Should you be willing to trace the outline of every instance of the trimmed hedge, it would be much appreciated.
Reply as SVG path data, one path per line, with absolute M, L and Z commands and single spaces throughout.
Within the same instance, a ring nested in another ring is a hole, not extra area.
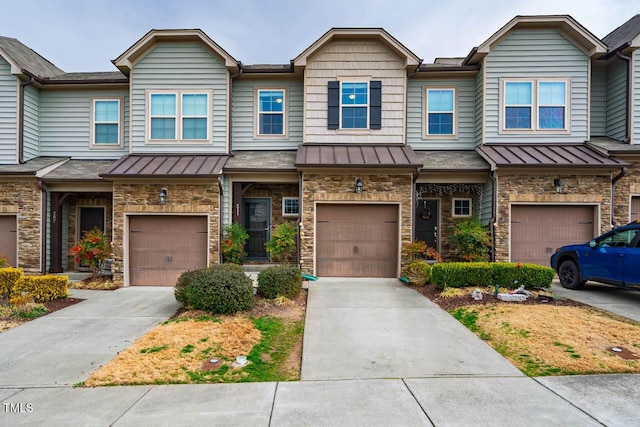
M 239 311 L 251 309 L 253 305 L 253 287 L 252 280 L 240 270 L 223 265 L 183 273 L 178 280 L 174 294 L 177 300 L 189 309 L 195 309 L 209 311 L 216 314 L 233 314 Z
M 33 297 L 34 301 L 40 303 L 68 297 L 68 276 L 46 275 L 42 276 L 22 276 L 16 283 L 12 291 L 12 296 L 20 296 L 25 293 Z
M 19 279 L 23 276 L 23 272 L 21 269 L 10 267 L 0 268 L 0 297 L 5 298 L 9 298 L 15 285 Z
M 439 263 L 432 266 L 432 282 L 440 289 L 447 287 L 493 286 L 497 284 L 502 287 L 514 289 L 522 285 L 526 288 L 549 288 L 555 273 L 553 269 L 535 264 L 518 263 L 486 262 L 477 262 L 467 263 L 462 262 L 458 263 Z
M 271 266 L 259 273 L 258 278 L 258 287 L 257 291 L 263 296 L 268 299 L 276 298 L 280 296 L 284 296 L 288 298 L 292 298 L 296 296 L 300 293 L 302 286 L 302 279 L 301 270 L 297 267 L 286 265 L 284 266 Z
M 431 274 L 432 270 L 430 265 L 425 261 L 420 260 L 412 262 L 405 267 L 402 272 L 402 276 L 406 277 L 410 284 L 416 286 L 423 286 L 427 284 L 431 278 Z

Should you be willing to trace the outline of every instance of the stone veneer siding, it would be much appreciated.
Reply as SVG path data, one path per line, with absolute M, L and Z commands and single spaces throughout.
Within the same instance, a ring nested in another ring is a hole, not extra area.
M 148 184 L 114 183 L 113 200 L 113 241 L 114 245 L 112 257 L 113 261 L 114 282 L 122 285 L 124 281 L 124 241 L 126 237 L 124 233 L 125 215 L 148 214 L 168 215 L 175 214 L 209 214 L 209 265 L 218 264 L 219 254 L 219 220 L 220 202 L 218 182 L 213 182 L 194 184 L 183 184 L 177 183 L 164 185 L 156 184 Z M 158 194 L 161 188 L 167 188 L 168 195 L 166 205 L 159 205 Z
M 509 251 L 510 205 L 522 203 L 529 204 L 598 204 L 600 208 L 600 233 L 610 229 L 611 211 L 611 178 L 607 175 L 573 175 L 551 174 L 547 175 L 515 174 L 502 173 L 498 175 L 497 204 L 497 216 L 494 239 L 495 261 L 509 261 L 510 256 Z M 556 193 L 553 183 L 554 178 L 560 178 L 564 184 L 564 189 L 562 194 Z
M 412 241 L 412 198 L 413 178 L 411 174 L 403 175 L 369 175 L 353 172 L 346 175 L 311 173 L 303 173 L 302 223 L 300 228 L 301 251 L 301 268 L 304 273 L 314 274 L 314 261 L 315 203 L 350 203 L 355 204 L 396 203 L 400 205 L 401 245 Z M 362 194 L 355 193 L 355 180 L 358 176 L 365 185 Z M 403 256 L 401 263 L 403 267 L 407 263 Z
M 85 193 L 70 196 L 67 200 L 68 217 L 66 251 L 61 255 L 64 260 L 66 256 L 66 263 L 63 262 L 67 269 L 76 269 L 75 257 L 67 255 L 71 250 L 79 241 L 83 237 L 77 235 L 79 226 L 79 212 L 78 207 L 103 207 L 105 210 L 105 235 L 110 242 L 112 239 L 112 197 L 111 193 Z
M 29 273 L 39 273 L 41 267 L 40 263 L 41 259 L 42 207 L 42 192 L 34 179 L 33 181 L 5 182 L 0 183 L 0 214 L 13 214 L 17 215 L 17 267 Z
M 640 158 L 626 158 L 619 156 L 618 158 L 631 164 L 628 168 L 624 176 L 616 184 L 614 194 L 614 219 L 617 227 L 629 223 L 630 219 L 630 196 L 640 196 Z M 614 177 L 618 174 L 615 172 Z
M 298 218 L 292 217 L 283 217 L 283 210 L 282 206 L 284 197 L 298 197 L 298 184 L 266 184 L 258 183 L 247 191 L 243 196 L 243 198 L 269 198 L 271 201 L 271 230 L 274 230 L 277 226 L 286 221 L 296 222 Z

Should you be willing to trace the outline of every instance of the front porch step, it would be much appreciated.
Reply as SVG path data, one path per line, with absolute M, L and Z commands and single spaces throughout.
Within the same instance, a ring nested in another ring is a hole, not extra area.
M 264 270 L 269 267 L 278 265 L 280 264 L 270 263 L 265 263 L 263 264 L 244 264 L 241 266 L 243 271 L 246 273 L 251 273 L 255 272 L 258 273 Z

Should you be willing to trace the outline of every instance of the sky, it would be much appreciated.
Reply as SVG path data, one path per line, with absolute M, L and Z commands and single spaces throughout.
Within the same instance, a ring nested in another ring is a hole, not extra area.
M 199 28 L 237 60 L 245 64 L 287 64 L 332 27 L 382 27 L 427 63 L 432 63 L 436 57 L 463 57 L 517 15 L 568 14 L 601 39 L 640 11 L 640 0 L 338 0 L 100 0 L 34 0 L 28 1 L 0 0 L 0 36 L 15 37 L 66 72 L 116 71 L 111 62 L 152 29 L 187 29 Z

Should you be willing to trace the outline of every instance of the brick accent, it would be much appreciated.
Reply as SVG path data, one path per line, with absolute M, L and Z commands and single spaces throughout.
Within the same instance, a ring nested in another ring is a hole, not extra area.
M 400 205 L 401 239 L 401 244 L 408 243 L 412 240 L 412 194 L 413 184 L 411 175 L 363 175 L 356 173 L 346 175 L 311 173 L 304 173 L 303 178 L 303 189 L 301 233 L 301 267 L 304 273 L 314 274 L 314 262 L 315 202 L 365 203 L 396 203 Z M 355 193 L 355 178 L 360 178 L 365 186 L 362 194 Z M 406 261 L 402 258 L 403 267 Z
M 640 159 L 623 159 L 628 162 L 632 164 L 632 166 L 628 167 L 624 177 L 619 180 L 616 184 L 614 194 L 614 219 L 617 226 L 623 225 L 629 223 L 630 207 L 630 196 L 640 196 Z
M 219 259 L 219 191 L 217 182 L 199 184 L 170 184 L 166 185 L 152 184 L 132 184 L 114 183 L 113 202 L 113 241 L 114 245 L 112 257 L 113 261 L 114 282 L 122 285 L 124 281 L 124 242 L 126 238 L 124 231 L 125 217 L 129 214 L 146 214 L 150 213 L 162 215 L 179 214 L 209 214 L 209 251 L 210 265 L 217 264 Z M 158 194 L 161 188 L 167 188 L 168 194 L 166 205 L 159 205 Z
M 15 213 L 17 217 L 17 261 L 18 267 L 29 273 L 39 273 L 41 260 L 42 204 L 42 193 L 36 181 L 5 182 L 0 183 L 0 213 Z
M 580 204 L 600 204 L 600 233 L 610 229 L 611 205 L 610 201 L 611 179 L 609 175 L 567 175 L 549 174 L 542 175 L 520 174 L 499 174 L 497 178 L 498 183 L 497 198 L 497 215 L 494 242 L 496 261 L 509 261 L 509 252 L 510 204 L 516 203 L 559 204 L 563 203 Z M 556 193 L 553 183 L 554 178 L 560 178 L 564 184 L 564 189 L 562 194 Z
M 286 218 L 282 216 L 283 208 L 282 210 L 283 197 L 298 197 L 298 184 L 264 184 L 258 183 L 247 191 L 244 195 L 244 198 L 271 198 L 271 226 L 272 230 L 280 224 L 286 221 L 297 221 L 297 218 Z

